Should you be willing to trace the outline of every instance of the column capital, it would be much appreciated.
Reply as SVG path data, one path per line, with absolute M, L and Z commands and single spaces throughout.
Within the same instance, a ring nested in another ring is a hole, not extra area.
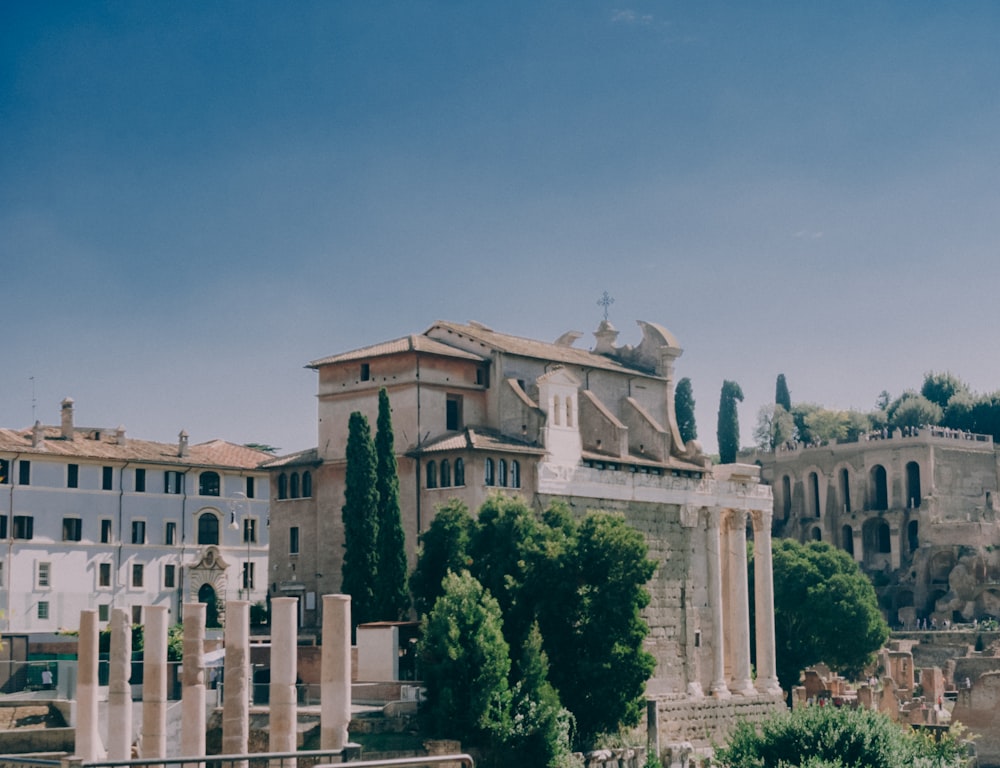
M 773 510 L 769 508 L 765 509 L 756 509 L 751 511 L 752 522 L 755 533 L 759 531 L 770 531 L 772 526 Z

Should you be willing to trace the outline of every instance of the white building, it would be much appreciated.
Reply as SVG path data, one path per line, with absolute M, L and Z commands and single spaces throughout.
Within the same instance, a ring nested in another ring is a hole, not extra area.
M 265 600 L 267 566 L 268 474 L 257 469 L 269 454 L 220 440 L 189 446 L 184 431 L 175 445 L 127 438 L 123 428 L 83 428 L 74 426 L 73 400 L 63 402 L 59 427 L 38 424 L 26 430 L 0 429 L 0 610 L 0 627 L 5 633 L 48 632 L 77 625 L 81 609 L 96 609 L 102 622 L 109 620 L 112 608 L 128 608 L 135 623 L 141 622 L 143 605 L 167 605 L 173 622 L 180 620 L 180 604 L 194 599 L 209 603 L 209 619 L 222 620 L 217 611 L 227 599 Z

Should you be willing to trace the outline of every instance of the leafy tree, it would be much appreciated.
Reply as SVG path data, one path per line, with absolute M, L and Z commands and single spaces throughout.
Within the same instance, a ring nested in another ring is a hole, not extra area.
M 967 385 L 949 372 L 943 373 L 926 372 L 920 394 L 943 409 L 947 408 L 950 401 L 956 394 L 969 394 Z
M 914 395 L 901 400 L 898 404 L 894 404 L 889 413 L 889 426 L 893 428 L 914 427 L 939 424 L 943 418 L 944 414 L 941 406 L 922 395 Z
M 739 424 L 737 408 L 737 403 L 743 401 L 744 395 L 738 383 L 726 379 L 722 385 L 718 415 L 717 436 L 721 464 L 735 463 L 737 453 L 740 447 Z
M 889 630 L 878 608 L 877 598 L 872 584 L 848 554 L 825 543 L 814 542 L 804 545 L 788 538 L 774 542 L 773 559 L 775 637 L 777 656 L 777 674 L 782 688 L 787 691 L 797 684 L 801 670 L 821 661 L 837 671 L 855 674 L 874 659 L 874 653 L 887 641 Z
M 678 381 L 675 392 L 675 414 L 681 439 L 684 444 L 691 440 L 697 439 L 697 430 L 695 418 L 695 402 L 690 378 L 684 377 Z
M 456 738 L 468 744 L 477 745 L 493 753 L 509 733 L 511 697 L 508 681 L 511 666 L 509 649 L 502 633 L 502 617 L 498 603 L 466 570 L 460 574 L 450 573 L 444 578 L 442 595 L 422 621 L 422 631 L 417 650 L 427 694 L 424 711 L 430 733 L 436 737 Z
M 777 375 L 776 385 L 775 404 L 782 407 L 787 412 L 791 412 L 792 408 L 790 395 L 784 374 Z
M 845 411 L 845 426 L 846 432 L 845 436 L 848 441 L 856 441 L 863 435 L 871 431 L 874 427 L 873 421 L 870 415 L 853 410 Z
M 966 749 L 958 737 L 944 733 L 936 744 L 933 736 L 902 728 L 885 714 L 864 708 L 834 707 L 806 707 L 772 715 L 757 724 L 743 721 L 737 725 L 724 748 L 716 751 L 716 760 L 726 768 L 759 768 L 763 766 L 799 766 L 811 768 L 898 768 L 911 765 L 945 768 L 958 768 L 966 763 Z
M 754 431 L 755 444 L 762 450 L 773 450 L 778 446 L 790 440 L 794 433 L 794 422 L 790 413 L 780 405 L 762 405 L 758 412 L 757 424 Z
M 886 390 L 882 390 L 879 394 L 876 400 L 876 409 L 882 411 L 886 411 L 891 401 L 891 394 Z
M 429 613 L 437 599 L 443 594 L 443 580 L 449 571 L 457 573 L 471 566 L 468 553 L 470 538 L 475 527 L 475 523 L 465 504 L 457 500 L 453 500 L 438 509 L 430 526 L 420 535 L 417 565 L 410 577 L 410 588 L 418 617 Z
M 795 427 L 795 439 L 804 444 L 808 445 L 817 441 L 816 437 L 812 434 L 809 425 L 809 418 L 813 413 L 823 409 L 818 404 L 810 403 L 796 403 L 793 407 L 791 413 Z
M 376 467 L 376 486 L 378 497 L 378 515 L 376 549 L 377 557 L 375 587 L 376 615 L 380 620 L 401 620 L 407 617 L 410 604 L 407 582 L 407 562 L 399 499 L 399 482 L 389 399 L 385 387 L 379 390 L 379 402 L 375 443 Z
M 845 412 L 819 408 L 812 411 L 804 417 L 804 424 L 811 439 L 810 442 L 821 443 L 833 442 L 844 439 L 847 433 L 847 417 Z
M 350 414 L 346 454 L 345 503 L 342 510 L 345 540 L 342 573 L 342 590 L 352 598 L 352 622 L 353 626 L 379 619 L 376 598 L 378 519 L 378 492 L 376 486 L 376 456 L 367 418 L 360 411 Z

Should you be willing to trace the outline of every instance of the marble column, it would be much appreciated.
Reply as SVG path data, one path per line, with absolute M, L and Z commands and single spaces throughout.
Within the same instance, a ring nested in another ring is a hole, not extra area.
M 730 562 L 731 611 L 727 626 L 732 630 L 729 634 L 733 655 L 733 673 L 732 690 L 743 695 L 752 695 L 756 693 L 751 676 L 748 571 L 746 544 L 746 522 L 747 514 L 745 510 L 730 510 L 728 521 L 728 535 Z
M 98 730 L 98 668 L 99 628 L 96 610 L 81 610 L 78 643 L 78 656 L 76 748 L 76 757 L 85 762 L 97 761 L 103 757 Z
M 321 717 L 320 748 L 324 750 L 343 749 L 348 745 L 348 729 L 351 713 L 351 599 L 349 595 L 323 595 L 323 640 L 321 660 Z
M 226 602 L 224 637 L 225 650 L 224 665 L 224 690 L 222 734 L 222 753 L 229 755 L 246 755 L 249 747 L 249 602 L 242 600 Z M 234 761 L 231 768 L 247 768 L 249 761 Z
M 142 716 L 141 757 L 148 759 L 166 758 L 167 663 L 168 608 L 164 606 L 144 606 L 143 696 Z
M 706 544 L 708 564 L 709 598 L 712 616 L 713 629 L 712 646 L 712 681 L 710 687 L 711 694 L 717 698 L 728 698 L 730 693 L 726 683 L 725 664 L 725 632 L 723 602 L 721 545 L 720 536 L 720 509 L 706 510 Z
M 125 609 L 117 608 L 112 611 L 109 662 L 108 717 L 109 721 L 107 747 L 109 760 L 131 760 L 132 724 L 132 701 L 130 681 L 131 676 L 132 642 L 131 621 L 128 613 Z
M 181 712 L 182 716 L 181 745 L 181 754 L 187 756 L 203 756 L 206 752 L 206 695 L 204 657 L 204 641 L 207 607 L 205 603 L 198 602 L 183 604 L 183 659 Z
M 780 694 L 781 690 L 776 674 L 776 657 L 774 615 L 773 565 L 771 535 L 772 510 L 757 510 L 752 513 L 754 532 L 754 571 L 757 677 L 756 684 L 759 691 L 766 694 Z
M 271 599 L 271 645 L 270 666 L 271 672 L 269 692 L 270 709 L 269 722 L 269 751 L 274 752 L 294 752 L 297 747 L 297 644 L 298 602 L 296 598 L 281 597 Z M 295 767 L 295 760 L 277 761 L 277 766 Z

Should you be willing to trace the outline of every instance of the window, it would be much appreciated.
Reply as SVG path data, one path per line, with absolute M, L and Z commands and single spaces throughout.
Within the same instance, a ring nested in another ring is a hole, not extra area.
M 102 469 L 102 490 L 113 490 L 113 468 L 109 466 L 104 466 Z
M 484 481 L 486 486 L 494 486 L 494 464 L 492 458 L 486 458 L 484 469 Z
M 464 471 L 464 462 L 462 458 L 458 458 L 455 460 L 454 473 L 454 481 L 456 486 L 465 486 Z
M 521 488 L 520 467 L 519 462 L 516 460 L 512 460 L 510 466 L 510 483 L 512 488 Z
M 111 578 L 112 568 L 111 563 L 103 562 L 98 564 L 98 587 L 107 588 L 111 586 Z
M 112 539 L 112 521 L 109 519 L 101 519 L 100 524 L 101 533 L 100 534 L 100 539 L 101 543 L 110 543 Z
M 183 474 L 177 471 L 166 471 L 164 474 L 165 481 L 164 486 L 164 494 L 181 494 L 183 489 Z
M 169 546 L 176 545 L 176 522 L 170 521 L 165 524 L 164 544 Z
M 9 484 L 9 474 L 10 466 L 8 461 L 0 458 L 0 484 Z
M 62 520 L 62 536 L 64 541 L 70 541 L 79 542 L 82 538 L 82 520 L 78 518 L 67 517 Z
M 257 519 L 248 517 L 243 520 L 243 543 L 257 543 Z
M 285 473 L 281 473 L 278 478 L 278 499 L 280 500 L 287 499 L 288 493 L 288 479 Z
M 132 568 L 132 588 L 142 588 L 144 585 L 144 568 L 143 564 L 133 563 Z
M 446 430 L 453 431 L 458 430 L 462 428 L 462 397 L 457 395 L 448 395 L 446 401 Z
M 135 492 L 140 493 L 144 493 L 146 490 L 146 470 L 143 468 L 136 468 L 134 478 Z
M 443 459 L 441 462 L 440 471 L 440 483 L 441 487 L 451 487 L 451 476 L 450 465 L 447 459 Z
M 432 489 L 437 487 L 437 469 L 435 461 L 429 461 L 426 468 L 426 488 Z
M 3 580 L 3 561 L 0 561 L 0 587 L 1 589 L 4 585 Z
M 251 499 L 255 497 L 255 478 L 251 476 L 247 476 L 245 484 L 245 493 L 246 497 Z
M 19 460 L 19 485 L 30 485 L 31 471 L 31 462 L 26 460 Z
M 110 604 L 100 604 L 98 607 L 98 615 L 99 621 L 104 622 L 109 621 L 110 611 Z
M 220 496 L 220 477 L 218 473 L 213 471 L 208 471 L 200 474 L 199 479 L 199 494 L 203 496 Z
M 498 485 L 502 487 L 506 487 L 508 483 L 507 468 L 507 461 L 504 459 L 500 459 L 498 463 Z
M 37 604 L 37 618 L 41 620 L 47 620 L 49 617 L 49 605 L 48 601 L 39 601 Z
M 370 381 L 370 364 L 366 363 L 362 363 L 360 369 L 360 381 Z
M 36 581 L 36 586 L 40 589 L 47 589 L 51 587 L 51 563 L 47 562 L 37 562 Z
M 135 625 L 142 624 L 142 605 L 134 605 L 131 607 L 132 619 L 132 624 Z
M 0 514 L 0 538 L 5 539 L 7 538 L 7 521 L 8 519 L 6 514 Z
M 309 499 L 312 495 L 312 480 L 310 471 L 305 471 L 302 476 L 302 496 Z
M 243 563 L 242 578 L 243 589 L 249 590 L 254 588 L 254 563 L 248 561 Z
M 198 519 L 198 534 L 197 543 L 200 545 L 219 545 L 219 518 L 213 513 L 207 512 L 200 515 Z
M 79 488 L 79 464 L 69 464 L 67 468 L 67 488 Z
M 289 528 L 289 554 L 294 555 L 299 554 L 299 529 L 296 525 Z
M 20 539 L 29 540 L 33 538 L 33 517 L 26 515 L 15 515 L 13 518 L 13 538 Z
M 133 520 L 131 524 L 131 544 L 146 544 L 146 525 L 144 520 Z
M 173 564 L 168 564 L 164 566 L 163 585 L 164 589 L 173 589 L 176 585 L 176 566 Z
M 299 475 L 297 472 L 293 472 L 290 477 L 290 481 L 289 494 L 292 499 L 296 499 L 300 497 L 299 482 Z

